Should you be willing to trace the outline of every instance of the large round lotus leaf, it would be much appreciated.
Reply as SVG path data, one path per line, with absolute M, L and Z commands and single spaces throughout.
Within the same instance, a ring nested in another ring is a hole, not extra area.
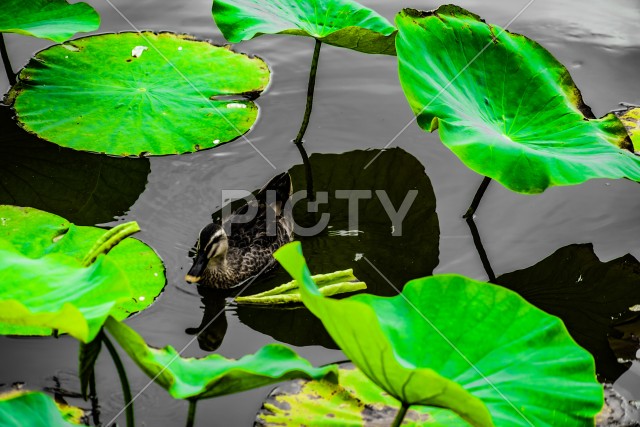
M 237 360 L 229 359 L 217 354 L 198 359 L 194 358 L 184 358 L 171 346 L 158 349 L 150 347 L 144 342 L 143 338 L 125 324 L 109 318 L 106 324 L 107 330 L 113 335 L 120 345 L 141 369 L 158 384 L 167 390 L 176 399 L 203 399 L 240 392 L 294 378 L 305 378 L 318 379 L 329 377 L 335 381 L 338 368 L 334 365 L 315 368 L 307 360 L 302 358 L 289 348 L 279 344 L 266 345 L 254 354 L 245 356 Z
M 21 427 L 25 426 L 34 427 L 74 427 L 81 424 L 76 422 L 77 414 L 82 411 L 77 408 L 65 407 L 59 407 L 55 401 L 47 395 L 41 392 L 17 392 L 0 395 L 0 424 L 4 427 Z
M 145 154 L 156 155 L 185 153 L 213 147 L 238 138 L 249 130 L 257 118 L 258 106 L 244 97 L 255 98 L 268 85 L 270 72 L 264 61 L 182 35 L 144 32 L 99 35 L 75 40 L 40 51 L 19 74 L 19 81 L 9 94 L 22 126 L 42 138 L 72 149 L 106 153 L 120 156 Z
M 526 426 L 534 425 L 567 426 L 581 426 L 592 423 L 603 404 L 603 389 L 596 379 L 593 357 L 573 341 L 560 319 L 537 309 L 511 290 L 456 275 L 442 275 L 413 280 L 406 284 L 401 294 L 390 298 L 364 294 L 336 300 L 322 296 L 313 283 L 298 241 L 278 250 L 274 256 L 301 285 L 302 301 L 323 323 L 327 330 L 350 360 L 374 382 L 392 396 L 404 403 L 449 408 L 475 426 Z
M 396 31 L 392 24 L 373 10 L 367 8 L 352 0 L 214 0 L 212 10 L 215 21 L 226 39 L 233 43 L 251 39 L 262 34 L 288 34 L 312 37 L 332 45 L 348 48 L 366 53 L 395 54 L 394 40 Z
M 142 158 L 119 158 L 65 149 L 41 140 L 21 129 L 13 119 L 11 110 L 7 108 L 0 108 L 0 189 L 0 204 L 34 207 L 61 216 L 78 225 L 90 225 L 109 222 L 128 211 L 145 188 L 150 170 L 150 160 Z
M 258 414 L 255 426 L 306 426 L 312 420 L 322 426 L 335 427 L 391 426 L 400 408 L 400 402 L 390 396 L 366 377 L 360 370 L 356 369 L 350 363 L 339 367 L 339 384 L 321 380 L 304 380 L 300 379 L 283 384 L 272 391 L 268 396 Z M 470 425 L 453 412 L 446 409 L 416 405 L 407 410 L 402 426 L 459 427 L 466 427 Z
M 477 16 L 463 9 L 448 5 L 429 13 L 406 9 L 395 18 L 399 31 L 396 41 L 399 61 L 399 76 L 404 91 L 421 127 L 430 131 L 438 127 L 441 140 L 472 170 L 497 180 L 511 190 L 524 193 L 539 193 L 551 186 L 578 184 L 593 178 L 627 178 L 640 181 L 640 158 L 634 155 L 632 145 L 621 122 L 612 114 L 596 120 L 583 101 L 566 68 L 541 46 L 523 36 L 507 32 L 496 26 L 487 24 Z
M 134 239 L 125 239 L 118 244 L 105 256 L 98 257 L 97 261 L 85 268 L 82 263 L 85 256 L 105 233 L 104 229 L 76 226 L 55 215 L 34 209 L 2 205 L 0 209 L 0 323 L 0 335 L 50 335 L 53 329 L 68 333 L 84 342 L 92 341 L 109 314 L 122 319 L 151 305 L 164 286 L 165 280 L 163 264 L 153 250 L 143 243 Z
M 82 2 L 70 4 L 65 0 L 3 0 L 0 10 L 0 32 L 8 32 L 48 39 L 58 42 L 65 41 L 78 32 L 88 32 L 97 30 L 100 24 L 100 18 L 98 14 L 89 4 Z

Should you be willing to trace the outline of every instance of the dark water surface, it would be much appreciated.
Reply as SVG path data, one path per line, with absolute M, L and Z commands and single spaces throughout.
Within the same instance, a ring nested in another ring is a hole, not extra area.
M 105 184 L 92 193 L 120 187 L 118 168 L 143 192 L 138 197 L 129 189 L 114 201 L 70 200 L 70 204 L 90 206 L 66 218 L 92 224 L 114 224 L 118 221 L 138 220 L 142 230 L 137 237 L 155 248 L 166 264 L 168 285 L 154 306 L 127 322 L 154 346 L 186 347 L 185 356 L 204 356 L 214 350 L 227 357 L 240 357 L 276 340 L 288 343 L 316 365 L 344 359 L 318 323 L 303 310 L 266 310 L 229 307 L 197 341 L 193 330 L 224 306 L 218 298 L 203 298 L 183 278 L 191 263 L 187 255 L 200 229 L 222 205 L 221 189 L 256 190 L 278 172 L 289 170 L 300 178 L 300 154 L 289 142 L 295 137 L 303 111 L 313 39 L 287 36 L 266 36 L 235 46 L 235 50 L 263 57 L 273 70 L 272 83 L 259 100 L 260 118 L 248 137 L 276 169 L 241 139 L 218 148 L 190 155 L 112 162 L 96 156 L 71 153 L 65 164 L 91 164 L 85 179 Z M 412 277 L 452 272 L 483 280 L 487 279 L 467 226 L 461 218 L 482 178 L 468 169 L 439 142 L 437 134 L 426 134 L 414 122 L 398 137 L 393 146 L 372 164 L 369 176 L 360 170 L 363 159 L 376 153 L 356 150 L 384 148 L 414 117 L 398 84 L 395 57 L 372 56 L 324 45 L 321 53 L 314 109 L 305 144 L 314 165 L 326 177 L 328 189 L 341 187 L 342 181 L 329 183 L 331 176 L 353 177 L 352 188 L 377 188 L 384 181 L 402 198 L 408 189 L 419 188 L 421 198 L 412 209 L 424 220 L 405 223 L 409 235 L 400 241 L 389 239 L 390 225 L 366 217 L 358 237 L 343 236 L 340 218 L 320 238 L 303 241 L 306 257 L 328 271 L 352 265 L 377 294 L 390 295 L 394 292 L 355 256 L 364 253 L 399 286 Z M 640 259 L 640 185 L 629 181 L 594 180 L 576 187 L 553 188 L 538 196 L 515 195 L 496 183 L 489 187 L 475 219 L 496 275 L 533 266 L 565 246 L 590 242 L 601 262 L 629 254 Z M 637 74 L 640 67 L 640 3 L 635 0 L 602 1 L 536 0 L 509 27 L 540 42 L 569 68 L 587 103 L 598 116 L 618 107 L 618 101 L 640 103 Z M 0 385 L 23 381 L 30 390 L 56 386 L 56 378 L 63 389 L 78 391 L 77 342 L 69 337 L 40 339 L 0 337 Z M 111 1 L 136 28 L 182 32 L 225 43 L 211 20 L 210 0 L 170 1 L 163 0 Z M 243 393 L 199 402 L 196 425 L 250 426 L 269 387 Z M 135 402 L 138 425 L 159 426 L 183 425 L 188 404 L 173 399 L 154 383 Z M 120 387 L 111 360 L 104 355 L 98 360 L 97 379 L 103 422 L 109 421 L 123 407 Z M 467 1 L 457 2 L 491 22 L 503 26 L 513 19 L 528 1 Z M 5 37 L 15 68 L 22 66 L 35 51 L 47 46 L 46 42 L 10 34 Z M 103 16 L 101 32 L 134 30 L 105 0 L 88 0 Z M 439 5 L 433 2 L 371 0 L 362 2 L 392 20 L 400 7 L 430 9 Z M 640 399 L 640 369 L 635 361 L 632 368 L 618 379 L 616 389 L 630 399 Z M 24 149 L 2 147 L 0 178 L 19 168 L 18 156 L 28 156 Z M 134 395 L 148 384 L 148 378 L 123 355 Z M 9 140 L 15 131 L 2 116 L 0 141 Z M 60 215 L 51 202 L 20 190 L 16 198 L 30 196 Z M 629 365 L 605 366 L 616 374 L 604 374 L 613 380 Z M 41 166 L 54 175 L 63 175 L 64 166 Z M 284 274 L 276 271 L 268 282 L 289 281 Z M 56 150 L 40 159 L 43 165 L 54 161 Z M 0 75 L 0 87 L 7 87 L 6 76 Z M 124 426 L 124 414 L 117 423 Z

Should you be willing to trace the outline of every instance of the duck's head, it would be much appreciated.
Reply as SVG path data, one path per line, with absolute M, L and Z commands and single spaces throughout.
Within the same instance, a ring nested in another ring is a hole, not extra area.
M 185 277 L 186 281 L 192 283 L 199 282 L 207 269 L 214 269 L 219 265 L 225 262 L 228 249 L 228 241 L 227 236 L 224 230 L 220 225 L 211 223 L 201 230 L 196 249 L 196 254 L 193 265 Z

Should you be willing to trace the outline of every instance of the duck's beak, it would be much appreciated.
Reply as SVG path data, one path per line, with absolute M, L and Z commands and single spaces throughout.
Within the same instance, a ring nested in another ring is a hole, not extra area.
M 195 283 L 200 281 L 208 263 L 208 259 L 206 255 L 198 252 L 194 261 L 193 265 L 185 277 L 185 280 L 190 283 Z

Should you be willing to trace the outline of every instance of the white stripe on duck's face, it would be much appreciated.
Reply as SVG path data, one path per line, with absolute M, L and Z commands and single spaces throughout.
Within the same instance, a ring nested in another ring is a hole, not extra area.
M 220 228 L 210 237 L 208 241 L 204 247 L 204 251 L 210 259 L 219 256 L 226 254 L 228 247 L 227 238 L 226 234 L 222 228 Z

